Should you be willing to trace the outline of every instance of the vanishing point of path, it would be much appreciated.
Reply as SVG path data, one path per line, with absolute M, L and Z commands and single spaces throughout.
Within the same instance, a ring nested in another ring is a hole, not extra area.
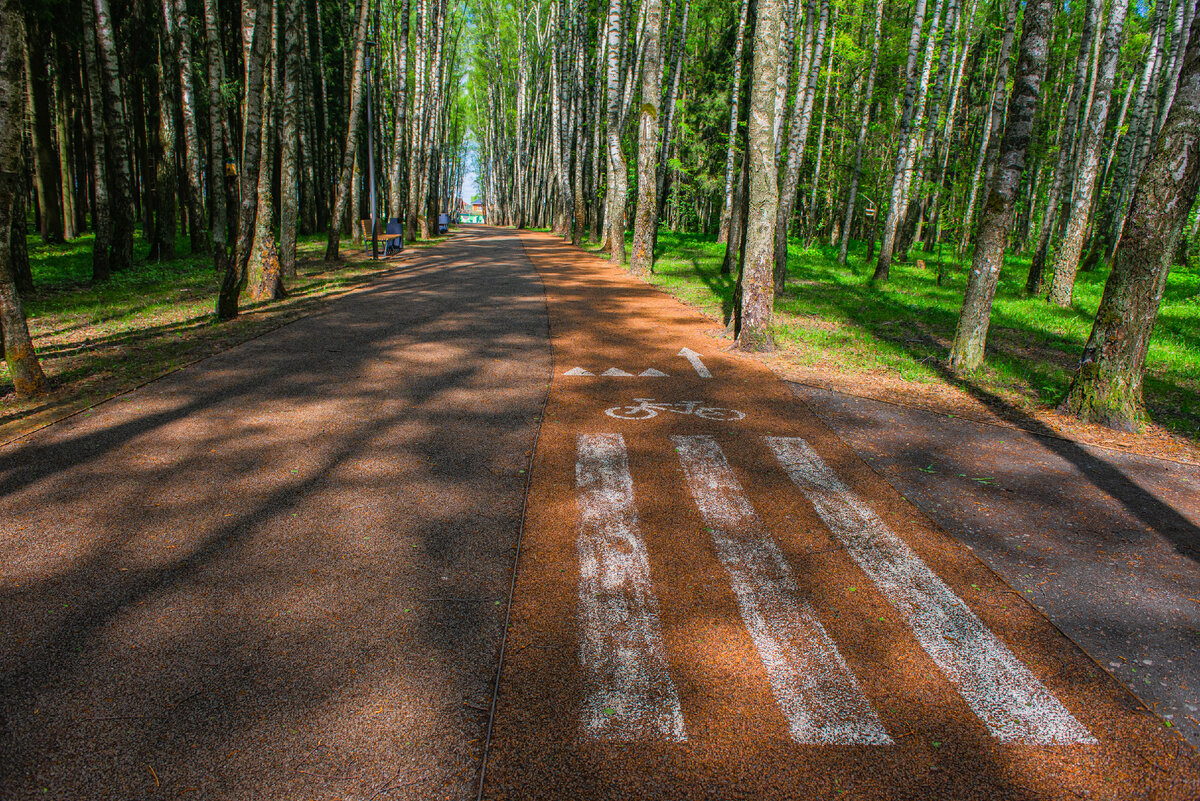
M 551 236 L 474 228 L 312 316 L 0 449 L 0 635 L 0 798 L 474 799 L 486 742 L 486 799 L 1191 799 L 1200 795 L 1200 757 L 994 572 L 896 492 L 760 363 L 725 352 L 705 320 L 661 293 Z M 519 536 L 521 548 L 493 729 L 488 718 Z

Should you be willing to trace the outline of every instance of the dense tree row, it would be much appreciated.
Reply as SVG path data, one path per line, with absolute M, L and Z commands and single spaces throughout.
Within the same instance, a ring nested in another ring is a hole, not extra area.
M 1069 306 L 1078 271 L 1113 268 L 1104 302 L 1067 405 L 1085 418 L 1131 428 L 1143 418 L 1140 376 L 1166 273 L 1197 238 L 1195 100 L 1190 94 L 1200 42 L 1196 0 L 1161 0 L 1132 7 L 1127 0 L 1084 0 L 1070 4 L 1009 0 L 544 0 L 529 4 L 475 0 L 471 109 L 480 151 L 481 187 L 499 223 L 550 226 L 577 242 L 590 236 L 624 263 L 626 221 L 633 220 L 632 270 L 650 270 L 657 226 L 714 234 L 728 246 L 724 269 L 738 274 L 734 325 L 742 348 L 770 347 L 770 303 L 785 286 L 788 242 L 836 244 L 845 263 L 850 239 L 862 240 L 875 283 L 888 280 L 890 266 L 919 247 L 971 256 L 968 286 L 949 364 L 964 373 L 982 363 L 992 302 L 1005 252 L 1032 254 L 1027 291 Z
M 243 292 L 256 301 L 280 297 L 295 270 L 297 234 L 328 232 L 327 260 L 337 259 L 342 234 L 360 242 L 371 213 L 369 166 L 374 166 L 378 216 L 404 218 L 409 238 L 431 236 L 439 213 L 448 212 L 463 180 L 465 132 L 459 50 L 464 14 L 452 0 L 2 0 L 6 66 L 0 80 L 5 116 L 1 121 L 7 222 L 0 260 L 16 291 L 0 288 L 6 343 L 20 338 L 24 327 L 18 292 L 31 290 L 33 279 L 24 247 L 27 215 L 47 243 L 69 240 L 90 230 L 94 235 L 93 277 L 97 282 L 133 265 L 136 238 L 148 243 L 151 261 L 175 258 L 177 236 L 185 236 L 190 252 L 210 254 L 222 276 L 218 317 L 236 317 Z M 38 391 L 45 384 L 17 381 L 18 392 Z M 368 120 L 368 83 L 373 96 Z

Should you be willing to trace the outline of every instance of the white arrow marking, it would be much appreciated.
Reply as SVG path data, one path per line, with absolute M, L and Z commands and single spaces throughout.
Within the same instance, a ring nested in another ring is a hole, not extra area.
M 603 376 L 613 376 L 630 377 L 632 374 L 618 368 L 612 367 L 600 374 Z
M 684 356 L 691 364 L 700 377 L 705 378 L 713 378 L 711 373 L 701 360 L 699 354 L 684 346 L 677 355 Z
M 586 673 L 587 697 L 584 703 L 582 726 L 590 736 L 605 739 L 628 741 L 647 734 L 674 742 L 687 740 L 679 698 L 668 671 L 657 601 L 651 582 L 647 550 L 641 538 L 625 444 L 621 434 L 596 434 L 577 437 L 576 485 L 579 492 L 580 522 L 577 534 L 577 550 L 580 558 L 581 660 Z
M 793 739 L 802 744 L 889 744 L 893 743 L 835 644 L 801 594 L 783 553 L 749 502 L 714 437 L 706 435 L 672 437 L 691 492 L 715 544 L 718 557 L 729 575 L 739 610 L 766 671 L 775 698 L 786 719 Z
M 654 368 L 648 368 L 639 374 L 639 376 L 646 377 L 669 377 L 669 375 Z
M 1095 739 L 954 593 L 851 489 L 844 484 L 802 438 L 766 437 L 766 441 L 781 464 L 834 535 L 898 611 L 925 650 L 997 739 L 1008 742 L 1045 743 L 1094 743 Z
M 568 376 L 593 376 L 594 374 L 581 367 L 575 367 L 562 374 Z

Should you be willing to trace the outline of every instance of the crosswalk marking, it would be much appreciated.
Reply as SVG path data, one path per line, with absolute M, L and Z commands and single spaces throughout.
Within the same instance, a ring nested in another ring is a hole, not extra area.
M 974 712 L 985 722 L 994 737 L 1002 741 L 1033 743 L 1090 743 L 1096 740 L 953 592 L 857 495 L 844 484 L 802 438 L 770 437 L 764 438 L 789 476 L 807 498 L 826 525 L 899 612 L 924 649 L 955 686 Z
M 581 575 L 578 589 L 582 623 L 581 659 L 588 681 L 582 724 L 586 733 L 599 739 L 628 740 L 643 738 L 683 741 L 687 739 L 678 694 L 667 668 L 657 601 L 650 580 L 650 568 L 646 548 L 641 537 L 624 439 L 620 434 L 578 435 L 576 474 L 580 511 L 577 545 Z
M 776 700 L 787 721 L 792 738 L 803 744 L 888 744 L 892 741 L 834 643 L 807 602 L 802 599 L 790 569 L 778 545 L 750 505 L 718 445 L 711 436 L 672 436 L 690 491 L 709 529 L 721 562 L 728 572 L 741 615 L 765 667 Z

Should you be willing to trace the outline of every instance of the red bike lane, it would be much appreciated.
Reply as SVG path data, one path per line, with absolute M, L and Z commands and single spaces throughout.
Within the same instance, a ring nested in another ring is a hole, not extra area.
M 724 351 L 704 332 L 712 324 L 673 299 L 549 235 L 520 234 L 547 292 L 555 371 L 533 467 L 523 544 L 484 789 L 487 798 L 939 798 L 1194 798 L 1200 795 L 1200 758 L 984 564 L 910 505 L 825 426 L 761 363 Z

